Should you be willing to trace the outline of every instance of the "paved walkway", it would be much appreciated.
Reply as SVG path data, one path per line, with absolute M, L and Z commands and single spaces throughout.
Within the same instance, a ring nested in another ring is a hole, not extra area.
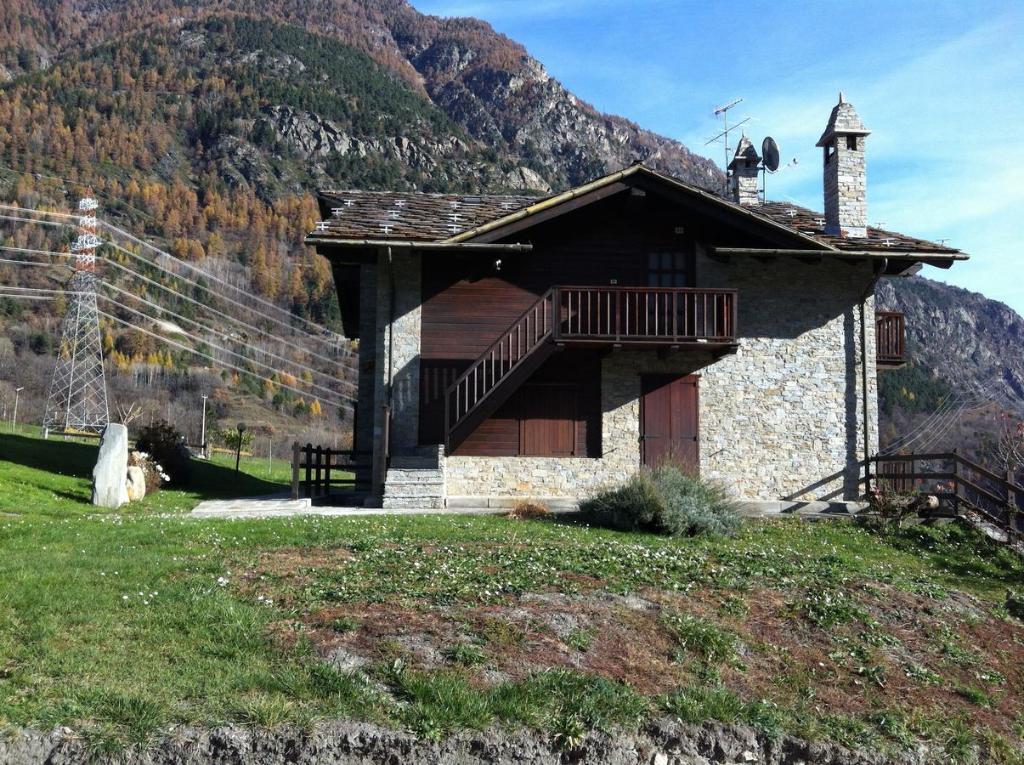
M 313 506 L 309 499 L 292 500 L 285 495 L 228 500 L 205 500 L 193 509 L 191 515 L 200 518 L 236 518 L 247 519 L 304 516 L 356 517 L 360 516 L 426 514 L 472 515 L 505 514 L 509 508 L 472 507 L 439 509 L 435 508 L 411 508 L 393 509 L 327 506 Z

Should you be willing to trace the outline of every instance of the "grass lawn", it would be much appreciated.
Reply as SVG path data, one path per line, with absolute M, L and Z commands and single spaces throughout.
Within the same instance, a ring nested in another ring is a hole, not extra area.
M 173 722 L 274 724 L 340 717 L 407 727 L 427 737 L 500 723 L 532 726 L 569 747 L 587 728 L 633 727 L 655 715 L 749 723 L 772 735 L 783 731 L 853 746 L 898 751 L 926 741 L 939 761 L 1024 762 L 1024 627 L 1004 607 L 1006 588 L 1024 589 L 1024 564 L 981 537 L 955 526 L 879 534 L 847 523 L 750 522 L 732 539 L 674 539 L 602 531 L 559 522 L 437 516 L 195 521 L 184 514 L 200 497 L 266 493 L 282 486 L 217 464 L 199 464 L 190 491 L 163 491 L 119 512 L 98 512 L 85 502 L 95 446 L 0 435 L 0 724 L 41 727 L 70 725 L 104 748 L 145 740 Z

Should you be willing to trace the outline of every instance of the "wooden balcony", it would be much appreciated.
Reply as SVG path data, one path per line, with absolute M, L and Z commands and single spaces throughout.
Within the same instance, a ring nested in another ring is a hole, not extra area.
M 737 295 L 735 290 L 714 289 L 626 287 L 578 287 L 560 286 L 553 289 L 553 314 L 557 319 L 553 327 L 553 338 L 556 343 L 568 345 L 608 345 L 619 347 L 703 348 L 710 351 L 732 350 L 736 343 L 737 311 Z
M 876 367 L 881 368 L 894 368 L 902 366 L 906 362 L 905 353 L 905 319 L 903 313 L 887 311 L 876 311 Z

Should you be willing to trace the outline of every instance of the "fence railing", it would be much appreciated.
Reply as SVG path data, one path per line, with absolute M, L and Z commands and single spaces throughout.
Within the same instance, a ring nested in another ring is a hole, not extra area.
M 680 343 L 707 342 L 731 342 L 735 340 L 737 321 L 737 294 L 735 290 L 717 289 L 635 287 L 589 287 L 561 286 L 554 289 L 554 298 L 558 319 L 554 328 L 555 339 L 588 341 Z
M 351 450 L 338 450 L 327 447 L 315 446 L 309 443 L 303 446 L 298 442 L 294 442 L 292 452 L 292 465 L 291 498 L 295 500 L 301 497 L 322 498 L 329 496 L 335 487 L 358 491 L 368 488 L 370 480 L 369 452 L 362 452 Z
M 876 363 L 882 365 L 899 365 L 905 361 L 905 318 L 903 313 L 887 311 L 876 311 Z
M 935 495 L 957 515 L 973 514 L 1002 530 L 1008 543 L 1024 541 L 1024 487 L 1018 484 L 1010 471 L 1000 474 L 973 461 L 956 452 L 901 455 L 882 455 L 874 457 L 868 462 L 876 467 L 873 477 L 876 481 L 902 493 L 914 491 Z

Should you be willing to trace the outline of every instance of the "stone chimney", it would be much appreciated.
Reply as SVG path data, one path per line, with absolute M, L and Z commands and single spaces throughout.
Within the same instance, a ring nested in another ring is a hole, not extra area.
M 734 157 L 727 167 L 730 173 L 729 184 L 731 200 L 738 204 L 747 206 L 760 204 L 760 198 L 758 188 L 758 167 L 761 159 L 758 155 L 755 148 L 747 136 L 743 134 L 738 144 Z
M 869 133 L 851 104 L 839 93 L 839 103 L 833 108 L 826 128 L 816 145 L 824 149 L 824 187 L 825 233 L 829 235 L 863 239 L 867 234 L 866 175 L 865 142 Z

